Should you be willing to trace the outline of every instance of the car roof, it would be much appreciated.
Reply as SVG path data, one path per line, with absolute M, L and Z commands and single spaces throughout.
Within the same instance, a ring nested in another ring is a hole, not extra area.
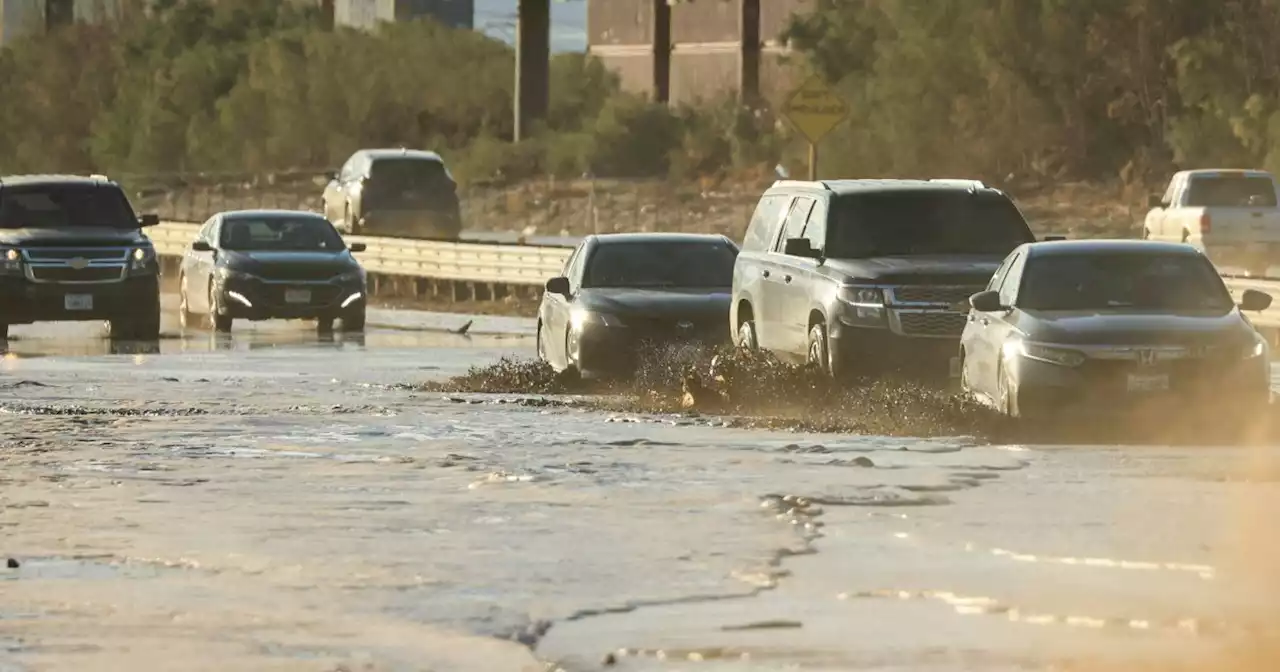
M 415 150 L 403 148 L 374 148 L 372 149 L 364 149 L 359 152 L 374 160 L 390 158 L 407 158 L 433 161 L 443 163 L 443 158 L 436 152 L 424 150 Z
M 261 218 L 289 218 L 305 217 L 319 219 L 325 219 L 323 215 L 312 211 L 279 209 L 245 209 L 220 212 L 219 216 L 224 219 Z
M 1048 241 L 1029 243 L 1024 246 L 1030 256 L 1037 256 L 1104 254 L 1113 253 L 1198 256 L 1202 254 L 1198 249 L 1188 244 L 1180 243 L 1144 240 L 1116 239 L 1089 239 L 1082 240 Z
M 1244 177 L 1267 178 L 1272 177 L 1271 173 L 1263 170 L 1254 169 L 1207 168 L 1182 171 L 1181 174 L 1191 177 Z
M 783 180 L 777 181 L 769 188 L 773 189 L 796 188 L 830 192 L 837 195 L 866 194 L 892 192 L 906 193 L 910 192 L 963 193 L 1002 195 L 1001 191 L 974 179 L 938 178 L 934 179 L 848 179 L 809 181 Z
M 599 234 L 593 235 L 592 239 L 598 244 L 618 244 L 663 242 L 661 243 L 696 242 L 731 242 L 727 237 L 720 234 L 710 234 L 666 232 L 658 233 L 621 233 Z
M 0 187 L 7 186 L 69 185 L 102 186 L 119 186 L 114 182 L 104 176 L 95 175 L 90 176 L 63 174 L 23 174 L 17 175 L 0 176 Z

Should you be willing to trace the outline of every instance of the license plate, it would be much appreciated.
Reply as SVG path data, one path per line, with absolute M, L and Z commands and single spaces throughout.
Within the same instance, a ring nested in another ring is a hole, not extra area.
M 303 289 L 290 289 L 285 291 L 284 298 L 286 303 L 293 304 L 305 304 L 311 302 L 311 291 Z
M 93 309 L 93 295 L 89 294 L 68 294 L 64 296 L 64 309 L 71 311 L 84 311 Z
M 951 357 L 949 361 L 949 376 L 952 378 L 959 378 L 961 375 L 961 359 L 958 357 Z
M 1169 390 L 1169 378 L 1168 374 L 1128 374 L 1128 390 L 1132 392 L 1157 392 Z

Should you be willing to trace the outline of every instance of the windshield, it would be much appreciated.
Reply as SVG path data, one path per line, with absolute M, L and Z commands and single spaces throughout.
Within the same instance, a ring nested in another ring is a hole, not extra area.
M 276 217 L 242 218 L 226 219 L 222 226 L 220 247 L 227 250 L 254 251 L 335 251 L 345 249 L 344 241 L 330 223 L 323 219 L 312 217 L 298 218 Z
M 897 255 L 972 254 L 1006 255 L 1020 244 L 1034 241 L 1034 237 L 1016 206 L 1006 198 L 955 192 L 918 191 L 843 196 L 834 200 L 825 255 L 832 258 L 854 258 Z
M 1204 176 L 1191 178 L 1185 205 L 1192 207 L 1276 207 L 1277 203 L 1275 187 L 1271 179 L 1264 177 L 1213 177 Z
M 31 228 L 62 228 L 79 226 L 139 229 L 138 220 L 122 191 L 115 186 L 85 184 L 10 185 L 0 189 L 0 228 L 8 229 Z
M 1158 310 L 1229 310 L 1234 304 L 1222 280 L 1209 262 L 1199 256 L 1121 253 L 1117 254 L 1085 254 L 1033 257 L 1028 260 L 1017 302 L 1018 307 L 1031 310 L 1103 310 L 1124 308 Z
M 654 242 L 650 243 L 605 243 L 596 248 L 588 263 L 583 283 L 583 287 L 730 287 L 737 250 L 725 242 Z

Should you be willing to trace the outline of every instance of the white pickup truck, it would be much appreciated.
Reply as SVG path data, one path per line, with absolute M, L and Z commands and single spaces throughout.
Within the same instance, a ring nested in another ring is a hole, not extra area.
M 1230 275 L 1267 276 L 1270 266 L 1280 267 L 1280 211 L 1277 182 L 1270 172 L 1258 170 L 1192 170 L 1175 173 L 1162 196 L 1151 197 L 1142 235 L 1147 239 L 1189 243 L 1204 250 L 1221 272 Z

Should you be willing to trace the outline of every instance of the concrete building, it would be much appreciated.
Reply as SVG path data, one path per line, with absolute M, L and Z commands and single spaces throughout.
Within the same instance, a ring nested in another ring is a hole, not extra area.
M 666 0 L 588 0 L 587 17 L 588 52 L 600 58 L 621 76 L 623 87 L 677 103 L 688 103 L 740 92 L 746 98 L 760 97 L 767 101 L 777 101 L 796 82 L 792 70 L 781 61 L 786 49 L 776 39 L 794 13 L 809 11 L 815 0 L 693 0 L 671 4 Z M 664 83 L 662 73 L 669 62 L 669 75 Z
M 333 19 L 335 24 L 364 29 L 371 29 L 378 23 L 384 21 L 394 22 L 430 17 L 446 25 L 457 28 L 470 29 L 474 28 L 475 0 L 333 0 Z

